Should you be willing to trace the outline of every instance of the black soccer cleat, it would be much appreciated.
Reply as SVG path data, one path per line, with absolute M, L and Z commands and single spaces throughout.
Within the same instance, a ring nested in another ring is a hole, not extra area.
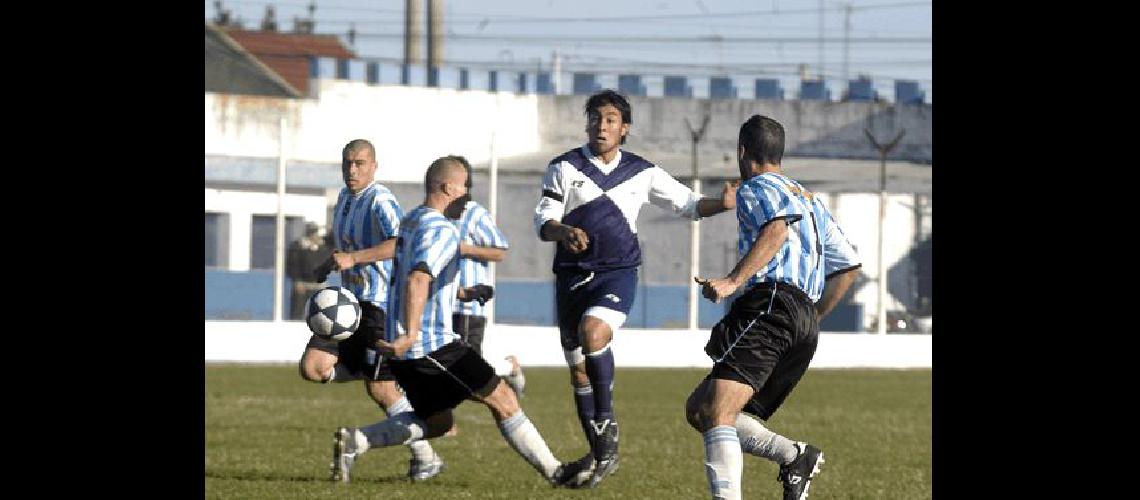
M 619 433 L 617 421 L 608 418 L 600 423 L 591 421 L 591 425 L 595 433 L 594 439 L 595 447 L 595 464 L 593 474 L 586 486 L 591 489 L 608 476 L 617 471 L 619 465 L 618 444 Z
M 550 479 L 551 484 L 556 487 L 577 488 L 583 487 L 591 478 L 595 462 L 592 453 L 588 453 L 576 461 L 560 464 Z
M 783 483 L 783 500 L 802 500 L 807 498 L 810 482 L 819 472 L 824 460 L 822 451 L 812 445 L 801 442 L 794 443 L 799 451 L 798 456 L 791 463 L 781 466 L 777 479 Z

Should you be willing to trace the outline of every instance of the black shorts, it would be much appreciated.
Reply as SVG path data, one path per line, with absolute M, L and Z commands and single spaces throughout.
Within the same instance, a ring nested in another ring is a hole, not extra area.
M 417 417 L 424 419 L 439 412 L 453 409 L 471 396 L 483 398 L 491 394 L 501 379 L 495 375 L 493 368 L 467 344 L 460 342 L 451 342 L 424 357 L 411 360 L 388 360 L 391 370 L 412 406 Z
M 481 356 L 482 354 L 481 346 L 483 342 L 485 329 L 487 321 L 486 317 L 461 314 L 457 313 L 452 316 L 453 322 L 453 329 L 459 335 L 462 340 L 468 344 Z
M 819 330 L 818 318 L 813 303 L 807 295 L 796 286 L 784 283 L 762 283 L 751 288 L 734 301 L 729 312 L 712 330 L 704 351 L 714 360 L 713 369 L 707 378 L 726 379 L 750 385 L 756 391 L 743 410 L 766 420 L 777 410 L 805 373 L 817 347 Z
M 347 366 L 354 375 L 362 376 L 370 380 L 383 381 L 396 380 L 386 362 L 376 365 L 377 353 L 374 346 L 376 338 L 384 338 L 386 316 L 383 310 L 369 302 L 361 302 L 362 316 L 357 330 L 348 338 L 340 342 L 324 339 L 313 335 L 305 348 L 311 347 L 338 356 L 338 362 Z

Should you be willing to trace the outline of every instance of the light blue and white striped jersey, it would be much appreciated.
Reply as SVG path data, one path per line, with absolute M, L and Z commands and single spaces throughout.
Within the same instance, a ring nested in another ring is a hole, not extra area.
M 432 278 L 421 319 L 420 340 L 404 355 L 403 359 L 415 359 L 420 358 L 459 338 L 452 328 L 452 316 L 457 293 L 459 258 L 459 234 L 455 224 L 437 210 L 421 205 L 412 210 L 401 222 L 392 272 L 393 279 L 389 296 L 385 334 L 387 341 L 392 342 L 401 334 L 407 332 L 407 320 L 404 316 L 403 296 L 407 288 L 409 275 L 414 270 L 419 269 L 429 273 Z
M 334 212 L 333 227 L 336 249 L 342 251 L 355 251 L 374 247 L 398 235 L 403 212 L 392 192 L 381 184 L 375 182 L 355 195 L 346 187 L 341 189 Z M 388 286 L 391 264 L 389 260 L 354 265 L 340 273 L 342 284 L 356 295 L 358 300 L 370 302 L 382 309 L 386 308 Z
M 769 172 L 753 177 L 741 185 L 737 192 L 737 217 L 739 224 L 738 254 L 742 259 L 751 249 L 764 225 L 775 218 L 784 218 L 789 227 L 787 239 L 769 262 L 747 281 L 746 287 L 762 282 L 779 281 L 797 286 L 808 295 L 813 302 L 818 301 L 821 296 L 827 274 L 844 270 L 858 265 L 858 257 L 820 197 L 815 196 L 795 181 L 783 175 Z
M 469 200 L 465 205 L 459 220 L 454 221 L 458 228 L 461 240 L 465 244 L 477 246 L 498 248 L 505 250 L 509 248 L 508 241 L 495 225 L 488 210 L 473 200 Z M 483 261 L 464 257 L 460 259 L 459 286 L 465 288 L 480 284 L 494 285 L 490 281 L 489 271 L 490 263 Z M 457 300 L 455 312 L 467 315 L 485 317 L 487 308 L 476 301 L 463 302 Z

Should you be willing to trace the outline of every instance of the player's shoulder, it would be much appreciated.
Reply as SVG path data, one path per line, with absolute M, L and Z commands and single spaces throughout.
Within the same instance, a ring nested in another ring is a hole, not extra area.
M 656 165 L 638 154 L 623 149 L 621 152 L 621 156 L 620 165 L 633 165 L 645 168 L 655 167 Z
M 395 195 L 389 188 L 378 181 L 375 181 L 370 187 L 373 191 L 374 201 L 378 202 L 385 201 L 397 202 Z
M 565 162 L 572 164 L 579 164 L 588 160 L 582 151 L 582 147 L 579 146 L 563 153 L 555 157 L 550 161 L 550 165 L 558 166 Z

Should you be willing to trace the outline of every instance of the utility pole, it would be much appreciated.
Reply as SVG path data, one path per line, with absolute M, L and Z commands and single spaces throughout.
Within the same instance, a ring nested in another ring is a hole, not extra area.
M 844 28 L 844 50 L 842 74 L 843 74 L 843 79 L 842 86 L 847 87 L 849 80 L 849 46 L 850 30 L 851 26 L 850 19 L 852 8 L 851 3 L 845 3 L 844 6 L 845 15 Z
M 685 123 L 690 133 L 692 141 L 692 191 L 701 197 L 701 183 L 698 173 L 698 146 L 704 135 L 711 117 L 709 114 L 705 114 L 699 130 L 694 130 L 689 120 L 685 117 Z M 691 234 L 690 251 L 691 255 L 690 270 L 690 276 L 695 277 L 699 276 L 699 268 L 700 252 L 699 219 L 691 222 Z M 689 312 L 688 316 L 689 322 L 688 329 L 697 330 L 698 308 L 698 285 L 695 281 L 689 280 Z
M 554 50 L 552 57 L 552 64 L 553 68 L 552 73 L 552 82 L 554 95 L 559 95 L 561 90 L 560 80 L 561 82 L 561 64 L 559 55 L 557 50 Z
M 818 21 L 818 79 L 822 82 L 823 80 L 824 64 L 824 13 L 825 11 L 824 0 L 819 0 L 818 5 L 819 12 Z
M 897 136 L 890 142 L 884 145 L 880 144 L 868 129 L 863 130 L 875 149 L 879 151 L 881 163 L 880 178 L 879 220 L 877 265 L 878 285 L 877 316 L 877 334 L 886 334 L 885 300 L 887 283 L 884 261 L 884 241 L 886 206 L 887 195 L 886 190 L 886 157 L 898 144 L 901 139 L 905 134 L 905 130 L 900 130 Z

